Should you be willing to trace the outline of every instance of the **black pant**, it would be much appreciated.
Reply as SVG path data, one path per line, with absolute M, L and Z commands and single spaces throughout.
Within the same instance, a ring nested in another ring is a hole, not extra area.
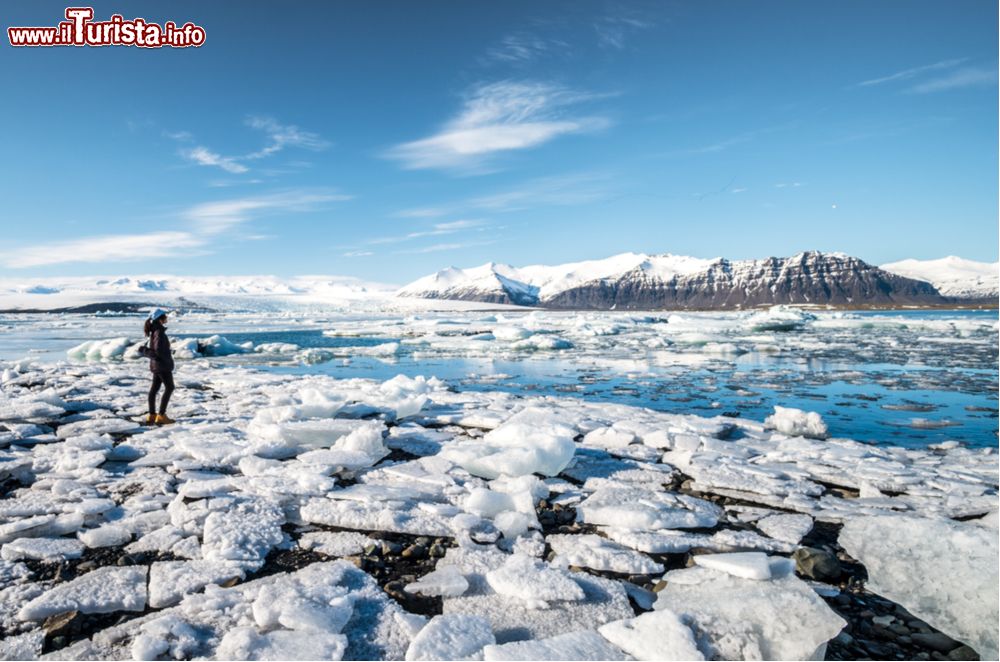
M 162 383 L 164 387 L 164 392 L 160 402 L 159 414 L 165 415 L 169 400 L 175 387 L 172 375 L 172 372 L 153 372 L 152 382 L 148 397 L 149 412 L 151 415 L 156 413 L 156 396 Z

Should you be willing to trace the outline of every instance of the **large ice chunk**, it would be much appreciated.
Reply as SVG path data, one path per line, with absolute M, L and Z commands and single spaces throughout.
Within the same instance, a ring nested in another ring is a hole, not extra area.
M 792 544 L 797 544 L 813 528 L 813 519 L 809 515 L 799 514 L 775 514 L 757 520 L 756 527 L 771 538 Z
M 223 561 L 229 560 L 250 562 L 260 564 L 271 548 L 282 541 L 281 527 L 286 520 L 280 508 L 273 504 L 260 499 L 235 500 L 229 508 L 212 512 L 205 519 L 203 536 L 202 553 L 205 559 Z
M 600 627 L 598 631 L 611 642 L 637 660 L 701 660 L 706 659 L 697 648 L 693 632 L 676 614 L 668 609 L 661 609 L 656 611 L 644 613 L 634 618 L 611 622 Z
M 488 620 L 480 616 L 461 614 L 446 614 L 436 616 L 413 638 L 404 658 L 409 662 L 421 660 L 450 660 L 469 659 L 476 655 L 486 646 L 495 643 L 495 638 Z
M 827 426 L 820 415 L 815 412 L 806 412 L 799 409 L 774 406 L 774 414 L 765 419 L 765 426 L 790 436 L 801 436 L 819 439 L 826 439 L 829 435 Z
M 344 635 L 313 632 L 305 636 L 301 633 L 287 630 L 280 630 L 262 634 L 252 627 L 240 627 L 227 632 L 220 643 L 215 657 L 221 660 L 341 660 L 347 647 L 347 639 Z
M 554 477 L 568 465 L 575 451 L 574 439 L 576 431 L 562 422 L 555 412 L 536 407 L 529 407 L 514 415 L 503 424 L 485 435 L 481 441 L 456 444 L 445 448 L 440 455 L 454 462 L 476 476 L 492 479 L 502 475 L 517 476 L 535 473 Z
M 220 584 L 233 579 L 242 579 L 245 574 L 245 568 L 236 562 L 193 560 L 195 561 L 173 561 L 153 563 L 150 568 L 149 585 L 149 605 L 155 609 L 178 603 L 185 595 L 199 591 L 209 584 Z
M 483 650 L 484 661 L 496 661 L 591 660 L 625 660 L 630 658 L 606 639 L 592 630 L 583 630 L 541 639 L 486 646 Z
M 453 564 L 458 566 L 470 584 L 469 588 L 462 596 L 444 598 L 443 613 L 475 614 L 488 618 L 499 643 L 551 637 L 569 632 L 594 629 L 607 622 L 633 616 L 633 612 L 621 583 L 583 573 L 573 573 L 572 579 L 584 592 L 583 600 L 551 600 L 542 612 L 521 598 L 499 593 L 492 588 L 486 577 L 489 572 L 501 568 L 510 557 L 494 549 L 474 548 L 452 548 L 438 564 Z M 519 588 L 524 592 L 530 591 L 530 586 Z
M 793 575 L 786 559 L 774 559 L 771 579 L 764 581 L 739 578 L 727 573 L 702 567 L 671 571 L 665 575 L 666 586 L 660 591 L 654 610 L 670 609 L 694 629 L 699 650 L 707 659 L 772 659 L 791 660 L 822 659 L 827 641 L 838 634 L 846 623 L 804 582 Z
M 539 560 L 522 554 L 514 554 L 500 567 L 487 573 L 486 578 L 489 584 L 497 593 L 518 598 L 533 606 L 546 607 L 549 600 L 582 600 L 585 596 L 584 592 L 568 573 L 558 570 Z
M 982 659 L 998 659 L 998 538 L 995 530 L 950 520 L 891 515 L 858 518 L 847 522 L 841 531 L 839 542 L 848 553 L 865 565 L 869 576 L 867 586 L 871 590 L 901 604 L 916 616 L 976 650 Z
M 80 541 L 68 538 L 21 538 L 4 544 L 0 552 L 0 557 L 8 561 L 15 561 L 26 559 L 41 560 L 47 562 L 55 562 L 78 558 L 82 555 L 85 546 Z
M 128 567 L 107 567 L 99 568 L 65 583 L 59 584 L 24 605 L 19 613 L 19 619 L 27 621 L 40 621 L 52 615 L 76 610 L 82 613 L 108 613 L 118 611 L 141 611 L 145 608 L 147 597 L 147 566 L 132 566 Z
M 558 556 L 552 563 L 564 562 L 569 565 L 589 568 L 600 571 L 607 571 L 625 574 L 645 574 L 662 573 L 664 569 L 662 565 L 643 555 L 624 546 L 593 534 L 571 535 L 555 534 L 547 537 L 546 541 Z
M 443 565 L 416 581 L 406 585 L 404 591 L 411 593 L 418 593 L 430 596 L 442 596 L 453 597 L 462 595 L 469 587 L 468 581 L 457 567 L 453 565 Z
M 638 487 L 606 487 L 597 490 L 577 506 L 577 518 L 586 523 L 638 530 L 713 527 L 724 513 L 719 507 L 707 501 L 686 495 Z
M 761 580 L 771 579 L 771 570 L 767 555 L 760 552 L 739 552 L 737 553 L 707 554 L 697 555 L 693 557 L 696 565 L 724 572 L 734 576 L 748 579 Z

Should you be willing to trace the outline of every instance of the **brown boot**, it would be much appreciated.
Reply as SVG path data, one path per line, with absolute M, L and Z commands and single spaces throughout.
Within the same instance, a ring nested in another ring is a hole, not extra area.
M 156 424 L 156 415 L 154 414 L 149 414 L 146 420 L 146 425 L 147 425 L 151 426 Z
M 155 416 L 155 425 L 164 425 L 173 424 L 175 421 L 166 416 L 167 415 L 159 414 Z

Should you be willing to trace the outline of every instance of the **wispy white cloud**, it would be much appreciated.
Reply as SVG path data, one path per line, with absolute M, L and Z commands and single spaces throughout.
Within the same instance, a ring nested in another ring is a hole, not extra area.
M 75 240 L 36 244 L 0 254 L 4 266 L 10 268 L 27 268 L 75 262 L 94 263 L 136 261 L 182 255 L 204 246 L 207 238 L 188 232 L 174 231 L 150 233 L 94 236 Z
M 800 182 L 782 182 L 774 184 L 774 187 L 779 189 L 784 188 L 796 188 L 804 186 L 804 184 Z
M 519 31 L 504 36 L 497 45 L 487 50 L 483 62 L 487 64 L 496 62 L 519 65 L 527 64 L 547 55 L 557 52 L 566 52 L 570 47 L 568 43 L 559 39 L 545 38 L 530 32 Z
M 635 15 L 627 15 L 617 14 L 605 16 L 597 20 L 593 26 L 598 38 L 598 42 L 601 46 L 620 50 L 625 47 L 628 36 L 632 33 L 654 27 L 655 23 L 649 19 Z
M 468 94 L 458 115 L 446 123 L 438 133 L 426 138 L 398 145 L 387 151 L 386 156 L 399 161 L 408 169 L 442 168 L 446 169 L 467 168 L 466 172 L 484 172 L 483 165 L 487 158 L 497 153 L 536 147 L 562 135 L 598 130 L 611 124 L 605 117 L 570 115 L 566 110 L 601 96 L 572 90 L 558 85 L 540 82 L 502 81 L 475 87 Z
M 188 223 L 188 229 L 145 233 L 91 236 L 67 241 L 51 242 L 19 247 L 0 253 L 0 263 L 9 268 L 25 268 L 67 263 L 124 262 L 179 256 L 187 257 L 211 253 L 219 243 L 219 234 L 236 231 L 237 227 L 260 215 L 281 212 L 291 213 L 315 210 L 320 203 L 347 200 L 351 197 L 328 191 L 293 190 L 274 194 L 201 203 L 183 210 L 177 214 L 178 220 Z M 257 233 L 244 233 L 233 237 L 242 240 L 263 240 L 271 237 Z
M 193 140 L 193 136 L 190 132 L 186 131 L 171 131 L 163 130 L 163 136 L 173 140 L 179 141 L 183 142 Z
M 350 258 L 355 257 L 365 257 L 374 255 L 374 251 L 362 250 L 358 250 L 356 251 L 350 251 L 342 253 L 342 257 L 346 257 Z
M 405 209 L 395 212 L 392 216 L 406 218 L 431 218 L 449 215 L 482 212 L 509 212 L 542 207 L 583 205 L 605 199 L 611 195 L 609 184 L 611 177 L 607 172 L 582 172 L 572 174 L 531 179 L 518 186 L 441 205 Z
M 488 224 L 482 220 L 463 219 L 455 221 L 434 224 L 431 228 L 411 232 L 404 234 L 372 239 L 364 243 L 371 245 L 398 243 L 426 237 L 452 234 L 466 230 L 475 229 L 481 230 Z
M 249 220 L 255 215 L 276 211 L 293 212 L 312 211 L 318 203 L 350 200 L 351 196 L 325 191 L 294 190 L 280 193 L 231 199 L 198 204 L 186 210 L 182 215 L 186 220 L 193 222 L 200 233 L 209 234 L 216 234 L 227 231 Z
M 245 166 L 239 163 L 233 157 L 225 157 L 202 146 L 198 146 L 187 150 L 182 150 L 181 154 L 189 160 L 199 165 L 206 166 L 213 166 L 218 167 L 227 172 L 234 174 L 241 174 L 250 170 Z
M 330 144 L 315 133 L 305 131 L 294 125 L 282 125 L 270 117 L 262 116 L 252 116 L 246 119 L 246 125 L 254 129 L 264 132 L 270 140 L 269 144 L 256 152 L 246 155 L 244 159 L 257 159 L 272 155 L 288 147 L 294 147 L 317 151 L 326 149 Z
M 571 206 L 591 203 L 608 197 L 609 191 L 607 186 L 608 176 L 603 173 L 580 173 L 578 174 L 534 179 L 520 186 L 495 193 L 471 198 L 465 203 L 470 209 L 503 212 L 514 211 L 538 207 L 559 206 Z
M 942 76 L 919 83 L 911 87 L 908 92 L 916 94 L 925 94 L 970 87 L 982 87 L 995 85 L 997 81 L 997 71 L 978 68 L 963 68 Z
M 445 207 L 422 207 L 420 208 L 413 208 L 401 210 L 394 213 L 393 216 L 403 218 L 433 218 L 448 215 L 449 209 Z
M 468 249 L 468 248 L 495 244 L 495 240 L 488 241 L 461 242 L 447 243 L 439 243 L 424 247 L 412 249 L 395 251 L 396 254 L 420 254 L 449 251 Z
M 271 117 L 261 116 L 250 116 L 245 120 L 245 125 L 266 135 L 268 140 L 262 148 L 252 152 L 236 156 L 224 156 L 209 148 L 202 145 L 180 150 L 181 156 L 198 165 L 216 167 L 233 174 L 243 174 L 250 170 L 246 162 L 262 159 L 273 155 L 289 147 L 318 151 L 328 148 L 329 143 L 317 134 L 303 130 L 294 125 L 283 125 Z M 194 138 L 189 132 L 182 131 L 165 134 L 173 139 L 182 142 L 189 142 Z
M 967 60 L 967 58 L 958 58 L 939 61 L 931 64 L 905 69 L 892 74 L 868 80 L 858 83 L 859 86 L 872 86 L 897 81 L 910 79 L 930 72 L 939 71 L 955 67 Z

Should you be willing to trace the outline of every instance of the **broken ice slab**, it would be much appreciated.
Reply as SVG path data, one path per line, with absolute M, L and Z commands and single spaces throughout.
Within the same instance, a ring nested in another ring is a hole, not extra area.
M 771 567 L 772 578 L 765 580 L 739 578 L 722 571 L 699 567 L 668 572 L 664 577 L 666 585 L 660 592 L 654 609 L 670 609 L 698 632 L 698 647 L 707 659 L 771 659 L 794 660 L 822 659 L 826 642 L 838 634 L 846 623 L 803 581 L 795 577 L 787 563 L 777 563 Z M 778 614 L 795 615 L 788 618 L 774 617 Z
M 19 619 L 26 621 L 40 621 L 55 614 L 73 611 L 84 613 L 108 613 L 118 611 L 141 611 L 145 608 L 147 599 L 147 580 L 148 568 L 144 566 L 106 567 L 96 569 L 72 580 L 55 586 L 23 606 L 19 613 Z
M 558 563 L 623 574 L 647 574 L 662 573 L 664 569 L 662 565 L 638 552 L 599 536 L 591 534 L 554 534 L 546 537 L 546 541 L 557 556 L 553 563 Z
M 723 511 L 712 503 L 692 496 L 637 487 L 605 487 L 596 491 L 576 506 L 578 520 L 586 523 L 636 529 L 709 528 L 714 526 L 723 515 Z

